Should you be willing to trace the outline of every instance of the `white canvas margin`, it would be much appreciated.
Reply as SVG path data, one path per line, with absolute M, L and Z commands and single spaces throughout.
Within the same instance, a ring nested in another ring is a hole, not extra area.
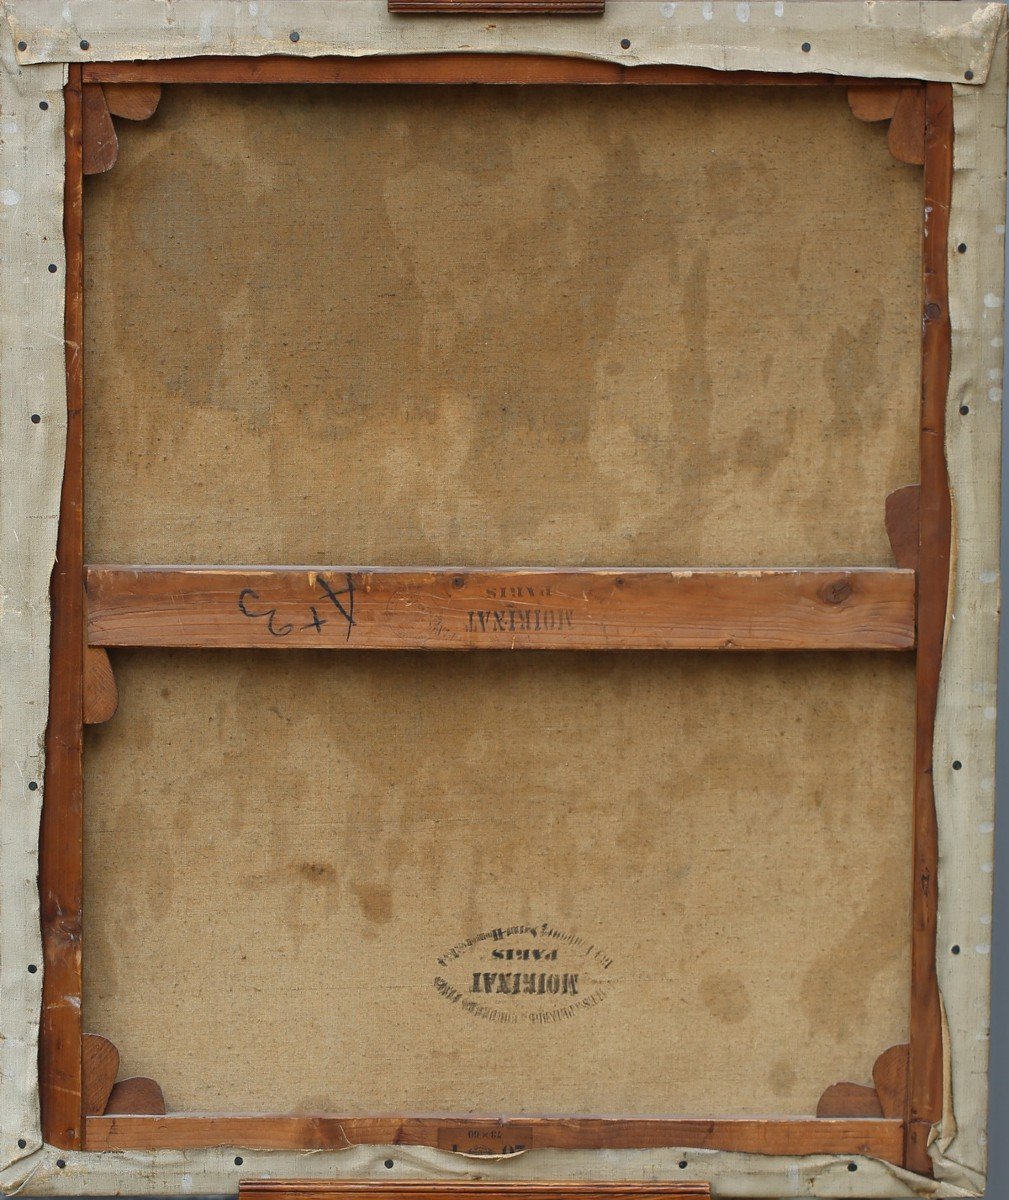
M 998 627 L 1002 323 L 1006 121 L 1006 9 L 1000 4 L 968 5 L 945 0 L 815 4 L 770 0 L 667 3 L 612 0 L 603 20 L 515 18 L 493 28 L 464 18 L 395 18 L 381 0 L 152 0 L 3 0 L 9 30 L 0 29 L 0 645 L 0 1183 L 8 1194 L 68 1195 L 232 1193 L 241 1177 L 709 1180 L 717 1196 L 968 1196 L 983 1192 L 986 1168 L 987 1057 L 994 794 L 996 652 Z M 948 625 L 934 750 L 939 839 L 938 975 L 946 1020 L 945 1105 L 930 1148 L 937 1178 L 928 1181 L 875 1159 L 830 1156 L 778 1157 L 689 1149 L 531 1152 L 491 1162 L 424 1148 L 372 1147 L 304 1152 L 243 1150 L 240 1168 L 233 1150 L 73 1153 L 43 1145 L 40 1132 L 37 1053 L 41 992 L 41 947 L 37 874 L 43 751 L 48 699 L 49 578 L 54 560 L 65 440 L 63 181 L 63 86 L 67 61 L 283 53 L 300 55 L 422 53 L 442 50 L 563 54 L 628 63 L 677 63 L 726 70 L 803 71 L 954 82 L 955 154 L 949 261 L 953 353 L 947 416 L 947 449 L 955 525 Z

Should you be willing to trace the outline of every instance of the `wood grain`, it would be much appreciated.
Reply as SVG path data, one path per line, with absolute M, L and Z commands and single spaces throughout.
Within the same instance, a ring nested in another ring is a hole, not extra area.
M 693 1181 L 653 1183 L 569 1182 L 479 1182 L 454 1180 L 442 1181 L 406 1181 L 395 1184 L 338 1180 L 255 1179 L 239 1181 L 239 1197 L 276 1197 L 280 1200 L 397 1200 L 404 1196 L 417 1200 L 563 1200 L 569 1197 L 573 1200 L 685 1200 L 689 1197 L 710 1197 L 708 1182 Z
M 816 1109 L 817 1118 L 834 1117 L 852 1117 L 879 1118 L 884 1115 L 875 1087 L 846 1082 L 839 1082 L 828 1087 L 821 1096 Z
M 44 1141 L 64 1149 L 80 1148 L 82 1136 L 81 918 L 82 908 L 82 666 L 84 639 L 82 487 L 82 341 L 83 337 L 82 150 L 82 105 L 80 68 L 71 64 L 64 92 L 66 157 L 64 223 L 66 273 L 65 327 L 67 395 L 67 436 L 56 559 L 51 586 L 52 617 L 49 716 L 45 745 L 46 763 L 40 835 L 39 879 L 44 966 L 39 1059 L 40 1095 Z
M 908 1086 L 906 1167 L 923 1174 L 931 1174 L 931 1161 L 927 1151 L 927 1130 L 942 1114 L 942 1035 L 935 959 L 938 885 L 938 838 L 933 781 L 933 742 L 939 679 L 945 635 L 951 548 L 951 504 L 945 452 L 945 417 L 951 357 L 951 331 L 948 307 L 947 257 L 953 166 L 953 117 L 951 85 L 929 83 L 926 88 L 924 223 L 922 246 L 923 264 L 923 354 L 920 441 L 920 510 L 919 517 L 918 650 L 916 662 L 916 705 L 911 974 L 909 1080 Z
M 865 1154 L 897 1162 L 903 1153 L 903 1131 L 901 1121 L 850 1119 L 766 1119 L 760 1118 L 693 1120 L 522 1117 L 521 1126 L 531 1130 L 532 1147 L 573 1149 L 683 1147 L 785 1155 L 820 1154 Z M 447 1123 L 456 1127 L 506 1129 L 508 1123 L 489 1118 L 441 1117 L 236 1116 L 179 1114 L 160 1117 L 88 1117 L 86 1143 L 89 1150 L 210 1148 L 222 1146 L 253 1149 L 336 1149 L 361 1144 L 438 1146 L 438 1130 Z
M 116 1083 L 111 1091 L 103 1113 L 108 1114 L 132 1114 L 163 1115 L 166 1110 L 165 1100 L 160 1085 L 153 1079 L 146 1077 L 131 1077 Z
M 894 157 L 899 161 L 913 165 L 924 164 L 925 116 L 925 88 L 918 86 L 901 88 L 888 133 L 888 146 Z
M 818 1102 L 816 1112 L 817 1117 L 882 1117 L 903 1120 L 907 1097 L 907 1076 L 908 1044 L 903 1044 L 890 1047 L 877 1057 L 872 1069 L 873 1087 L 844 1081 L 836 1083 L 825 1089 Z
M 156 83 L 109 83 L 102 86 L 109 111 L 113 116 L 136 121 L 148 120 L 157 109 L 161 96 L 161 85 Z
M 98 1035 L 87 1034 L 83 1036 L 82 1051 L 82 1068 L 83 1074 L 82 1105 L 85 1116 L 104 1113 L 118 1073 L 120 1060 L 119 1051 L 111 1041 Z
M 905 1044 L 891 1047 L 880 1055 L 873 1067 L 873 1080 L 883 1114 L 885 1117 L 902 1118 L 906 1109 L 907 1099 L 909 1046 Z
M 85 175 L 99 174 L 109 170 L 115 164 L 118 153 L 118 140 L 102 87 L 96 84 L 85 84 L 83 88 L 83 170 Z
M 919 555 L 919 523 L 920 487 L 915 483 L 896 490 L 888 495 L 885 502 L 885 526 L 898 567 L 917 570 Z
M 848 88 L 848 102 L 854 117 L 866 122 L 874 122 L 892 119 L 903 88 L 896 86 L 858 85 Z
M 280 83 L 543 84 L 773 86 L 805 87 L 809 86 L 844 87 L 861 81 L 853 77 L 812 74 L 777 74 L 753 71 L 722 71 L 706 68 L 672 65 L 626 66 L 616 63 L 544 55 L 463 53 L 449 54 L 304 58 L 276 55 L 245 59 L 213 56 L 171 60 L 89 63 L 82 66 L 86 82 L 207 83 Z M 879 80 L 879 85 L 900 85 L 898 80 Z
M 97 646 L 371 649 L 766 649 L 901 650 L 914 646 L 914 572 L 881 569 L 552 571 L 405 570 L 358 568 L 179 568 L 89 566 L 87 570 L 88 641 Z
M 101 724 L 111 719 L 118 707 L 118 693 L 115 678 L 107 652 L 101 647 L 85 646 L 83 664 L 83 720 L 86 725 Z
M 458 15 L 468 14 L 561 15 L 598 15 L 605 11 L 605 0 L 388 0 L 388 12 L 396 14 L 435 14 Z

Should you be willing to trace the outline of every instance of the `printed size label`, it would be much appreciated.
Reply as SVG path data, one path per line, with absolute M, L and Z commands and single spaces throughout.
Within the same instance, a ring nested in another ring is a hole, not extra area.
M 611 987 L 613 960 L 597 946 L 580 936 L 557 929 L 546 921 L 538 925 L 518 925 L 496 928 L 459 942 L 438 959 L 434 987 L 444 999 L 468 1014 L 498 1023 L 549 1023 L 570 1019 L 604 1001 Z
M 479 1155 L 506 1155 L 518 1153 L 533 1147 L 533 1129 L 531 1125 L 515 1124 L 473 1127 L 463 1125 L 441 1127 L 438 1132 L 438 1148 L 460 1153 Z

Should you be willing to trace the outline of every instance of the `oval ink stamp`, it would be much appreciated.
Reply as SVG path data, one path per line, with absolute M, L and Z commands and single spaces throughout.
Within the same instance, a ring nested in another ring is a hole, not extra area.
M 471 1015 L 502 1024 L 547 1024 L 570 1019 L 604 1001 L 614 981 L 610 973 L 614 961 L 596 945 L 579 936 L 559 930 L 546 922 L 499 927 L 476 935 L 454 945 L 437 960 L 439 971 L 434 980 L 435 989 L 448 1001 Z

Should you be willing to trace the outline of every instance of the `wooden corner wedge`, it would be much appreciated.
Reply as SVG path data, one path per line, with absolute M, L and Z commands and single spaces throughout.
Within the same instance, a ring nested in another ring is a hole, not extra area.
M 82 90 L 82 143 L 83 171 L 86 176 L 108 171 L 115 164 L 118 153 L 118 140 L 101 84 L 84 84 Z
M 904 1119 L 907 1091 L 909 1045 L 903 1044 L 890 1047 L 877 1058 L 872 1069 L 873 1086 L 844 1082 L 834 1083 L 823 1092 L 817 1105 L 816 1114 L 818 1118 L 835 1117 Z
M 867 122 L 875 122 L 892 119 L 902 88 L 898 86 L 882 85 L 851 86 L 847 90 L 848 103 L 853 114 L 857 119 Z
M 116 1082 L 120 1064 L 120 1057 L 117 1047 L 108 1039 L 99 1035 L 85 1034 L 82 1040 L 82 1106 L 85 1116 L 90 1117 L 117 1114 L 144 1116 L 162 1116 L 167 1112 L 161 1087 L 151 1078 L 135 1077 Z
M 884 1116 L 903 1119 L 905 1112 L 908 1090 L 909 1052 L 910 1048 L 908 1043 L 891 1047 L 880 1055 L 874 1064 L 872 1074 L 875 1087 Z
M 888 132 L 888 146 L 893 157 L 899 161 L 913 165 L 924 165 L 925 125 L 925 88 L 918 83 L 904 86 L 886 85 L 856 85 L 846 89 L 849 106 L 855 118 L 867 122 L 891 121 Z
M 912 484 L 898 489 L 888 495 L 885 502 L 885 526 L 895 559 L 899 568 L 917 570 L 919 561 L 919 521 L 920 485 Z
M 98 1115 L 103 1114 L 113 1089 L 120 1062 L 119 1051 L 112 1042 L 101 1036 L 93 1034 L 84 1034 L 82 1041 L 82 1107 L 85 1115 Z
M 126 82 L 101 84 L 109 112 L 114 116 L 134 121 L 142 121 L 150 118 L 157 109 L 161 96 L 161 87 L 159 83 Z
M 87 725 L 101 724 L 111 719 L 118 707 L 118 694 L 117 685 L 107 651 L 100 647 L 85 645 L 83 664 L 83 722 Z
M 836 1117 L 855 1117 L 878 1118 L 884 1115 L 875 1089 L 869 1086 L 846 1082 L 839 1082 L 828 1087 L 821 1096 L 816 1109 L 817 1118 Z
M 138 1115 L 164 1115 L 167 1111 L 161 1087 L 152 1079 L 145 1077 L 132 1077 L 114 1084 L 105 1109 L 105 1115 L 121 1114 Z
M 902 88 L 888 132 L 888 145 L 892 155 L 899 161 L 913 165 L 923 165 L 925 160 L 925 89 L 920 86 Z

